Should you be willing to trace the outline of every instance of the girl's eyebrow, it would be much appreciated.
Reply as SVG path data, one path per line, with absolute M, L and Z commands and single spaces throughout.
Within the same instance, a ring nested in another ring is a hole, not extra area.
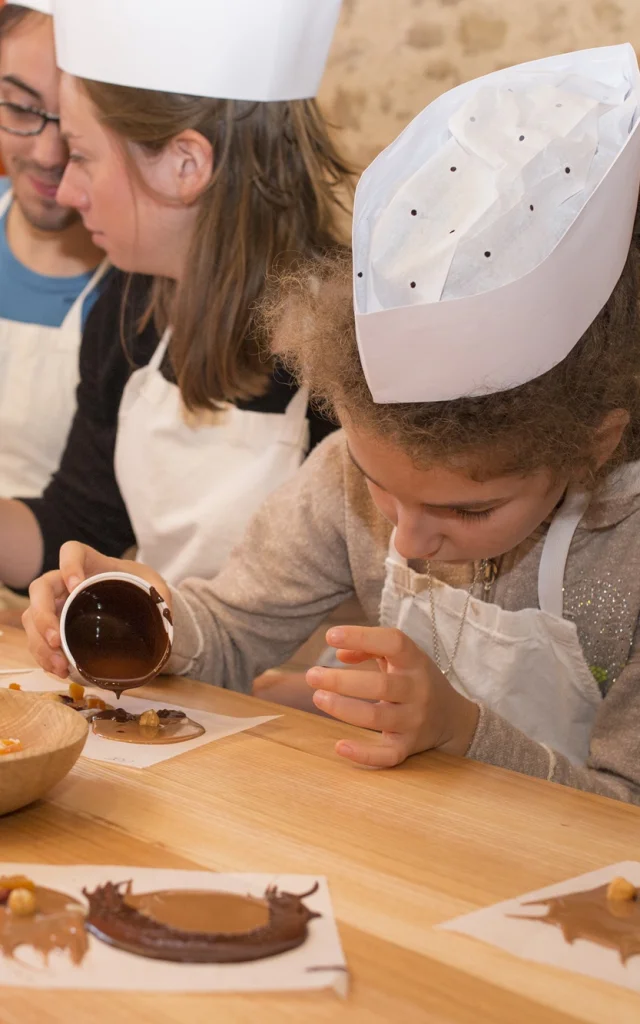
M 475 501 L 455 503 L 438 504 L 434 503 L 422 503 L 425 508 L 452 510 L 482 510 L 499 506 L 507 501 L 508 497 L 496 497 Z M 377 487 L 386 492 L 385 488 L 368 474 L 365 471 L 356 460 L 347 444 L 347 452 L 352 462 L 362 475 Z
M 370 476 L 365 471 L 360 465 L 355 458 L 353 454 L 350 449 L 349 445 L 347 443 L 347 451 L 350 458 L 353 464 L 360 473 L 367 479 L 377 487 L 386 492 L 386 488 L 385 488 Z

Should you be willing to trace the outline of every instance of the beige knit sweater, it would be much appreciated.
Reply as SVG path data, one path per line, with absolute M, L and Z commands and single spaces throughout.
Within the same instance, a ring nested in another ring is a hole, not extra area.
M 269 499 L 251 523 L 244 540 L 222 572 L 212 581 L 191 579 L 173 591 L 175 631 L 174 649 L 168 670 L 248 693 L 254 676 L 285 661 L 342 601 L 356 594 L 371 624 L 377 621 L 391 526 L 374 507 L 364 480 L 348 456 L 341 431 L 327 438 L 313 453 L 296 476 Z M 592 732 L 588 766 L 576 767 L 561 755 L 552 753 L 487 708 L 483 708 L 467 757 L 616 798 L 640 803 L 640 652 L 637 639 L 640 608 L 640 466 L 632 463 L 596 493 L 573 539 L 565 575 L 565 616 L 575 621 L 585 657 L 599 680 L 603 698 Z M 501 560 L 500 572 L 488 599 L 511 611 L 537 606 L 538 567 L 546 530 L 545 526 Z M 440 565 L 434 574 L 454 586 L 470 585 L 475 567 Z

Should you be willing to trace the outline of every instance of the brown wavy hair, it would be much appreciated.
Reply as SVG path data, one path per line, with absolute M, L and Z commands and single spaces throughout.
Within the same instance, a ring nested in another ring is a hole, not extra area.
M 9 3 L 3 5 L 0 0 L 0 41 L 21 22 L 29 16 L 34 15 L 38 16 L 39 12 L 33 10 L 18 4 Z
M 265 352 L 263 331 L 254 314 L 269 275 L 301 257 L 315 261 L 341 242 L 340 218 L 347 213 L 352 192 L 352 170 L 340 156 L 315 100 L 261 103 L 193 97 L 80 80 L 101 121 L 122 144 L 133 173 L 141 180 L 132 149 L 137 146 L 157 154 L 180 132 L 193 128 L 212 144 L 215 164 L 212 177 L 199 202 L 199 211 L 188 257 L 188 270 L 179 284 L 162 279 L 155 282 L 150 312 L 160 332 L 171 322 L 170 360 L 187 409 L 215 409 L 220 402 L 251 398 L 264 392 L 272 369 L 272 357 Z
M 433 403 L 375 404 L 366 382 L 358 354 L 353 313 L 351 257 L 337 252 L 315 265 L 302 266 L 284 275 L 263 307 L 263 321 L 279 352 L 298 378 L 309 385 L 314 403 L 330 416 L 387 441 L 407 452 L 418 467 L 438 463 L 463 470 L 479 480 L 549 468 L 554 475 L 581 479 L 589 487 L 619 464 L 640 458 L 640 213 L 624 270 L 605 307 L 566 358 L 547 373 L 523 385 L 500 393 Z M 597 432 L 608 413 L 623 409 L 630 419 L 616 452 L 603 468 L 597 469 Z

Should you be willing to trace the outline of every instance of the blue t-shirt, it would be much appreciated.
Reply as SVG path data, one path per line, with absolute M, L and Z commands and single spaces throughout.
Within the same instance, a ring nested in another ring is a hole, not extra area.
M 45 326 L 60 327 L 73 304 L 92 277 L 93 272 L 71 277 L 51 277 L 38 274 L 18 261 L 9 247 L 6 234 L 6 213 L 0 220 L 0 318 L 27 323 L 35 323 Z M 83 327 L 90 310 L 97 297 L 99 289 L 93 289 L 84 301 L 83 310 Z M 10 179 L 0 177 L 0 198 L 10 187 Z

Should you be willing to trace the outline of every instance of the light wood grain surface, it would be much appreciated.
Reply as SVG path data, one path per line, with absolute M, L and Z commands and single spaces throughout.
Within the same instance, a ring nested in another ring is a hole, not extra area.
M 389 772 L 359 770 L 335 757 L 333 743 L 350 729 L 330 721 L 283 708 L 282 718 L 142 771 L 89 762 L 83 758 L 43 802 L 0 820 L 0 860 L 57 863 L 113 863 L 235 871 L 296 872 L 327 874 L 352 979 L 352 994 L 344 1003 L 332 994 L 247 996 L 141 996 L 5 989 L 0 995 L 0 1024 L 255 1024 L 325 1022 L 460 1024 L 636 1024 L 640 1019 L 640 996 L 592 980 L 521 961 L 466 937 L 434 931 L 434 923 L 616 861 L 640 857 L 640 810 L 626 805 L 463 760 L 424 754 Z M 198 708 L 240 715 L 273 712 L 273 705 L 187 681 L 163 681 L 146 692 Z M 29 664 L 21 633 L 7 629 L 0 639 L 0 668 Z

